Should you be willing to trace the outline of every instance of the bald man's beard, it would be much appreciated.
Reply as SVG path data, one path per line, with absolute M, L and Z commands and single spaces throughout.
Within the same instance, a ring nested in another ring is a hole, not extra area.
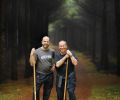
M 49 48 L 49 44 L 43 44 L 43 48 L 46 49 L 48 49 Z

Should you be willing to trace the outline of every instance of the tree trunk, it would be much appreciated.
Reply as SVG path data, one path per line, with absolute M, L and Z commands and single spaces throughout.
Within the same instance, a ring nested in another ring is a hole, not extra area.
M 115 22 L 116 26 L 117 38 L 117 75 L 120 75 L 120 1 L 119 0 L 115 0 Z
M 106 13 L 107 5 L 107 1 L 105 0 L 103 0 L 103 13 L 102 20 L 103 18 L 102 23 L 102 39 L 101 43 L 102 41 L 101 52 L 101 64 L 103 69 L 107 71 L 108 69 L 108 47 L 107 47 L 108 45 L 107 41 L 108 43 L 107 33 L 108 35 L 107 30 L 107 11 Z

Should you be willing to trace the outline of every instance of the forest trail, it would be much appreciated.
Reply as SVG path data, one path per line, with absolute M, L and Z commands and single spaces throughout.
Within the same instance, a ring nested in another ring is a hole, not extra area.
M 94 65 L 90 60 L 90 59 L 82 54 L 76 54 L 78 55 L 79 63 L 78 67 L 76 67 L 76 72 L 77 82 L 76 89 L 75 93 L 76 93 L 77 100 L 120 100 L 120 77 L 115 76 L 115 75 L 100 73 L 97 72 Z M 2 84 L 0 84 L 0 100 L 32 100 L 32 95 L 33 81 L 33 77 L 32 77 L 28 79 L 24 79 L 22 78 L 17 81 L 7 81 L 6 83 Z M 55 83 L 50 97 L 50 100 L 56 100 L 56 98 Z M 43 91 L 41 89 L 40 94 L 41 96 Z
M 92 60 L 87 57 L 81 54 L 80 56 L 79 54 L 79 65 L 77 69 L 77 74 L 78 72 L 77 76 L 78 78 L 77 82 L 77 86 L 76 90 L 77 100 L 120 100 L 120 89 L 119 91 L 120 87 L 120 77 L 119 77 L 115 75 L 110 74 L 100 73 L 96 70 L 95 65 L 90 61 Z

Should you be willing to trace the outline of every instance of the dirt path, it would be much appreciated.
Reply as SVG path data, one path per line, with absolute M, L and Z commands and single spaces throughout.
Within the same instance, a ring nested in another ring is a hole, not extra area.
M 120 100 L 120 99 L 116 99 L 116 98 L 114 99 L 113 96 L 109 96 L 109 99 L 106 97 L 104 97 L 104 99 L 102 99 L 102 95 L 99 95 L 99 97 L 95 96 L 92 97 L 92 99 L 90 99 L 91 95 L 94 95 L 92 94 L 94 87 L 106 88 L 105 87 L 113 85 L 113 86 L 115 85 L 119 85 L 120 87 L 119 83 L 120 85 L 120 77 L 118 77 L 115 75 L 108 74 L 98 73 L 96 70 L 95 66 L 90 60 L 90 59 L 83 56 L 81 57 L 80 55 L 79 60 L 79 65 L 76 72 L 77 72 L 77 86 L 76 90 L 77 100 L 116 100 Z M 116 91 L 119 92 L 118 95 L 119 93 L 120 95 L 120 91 Z

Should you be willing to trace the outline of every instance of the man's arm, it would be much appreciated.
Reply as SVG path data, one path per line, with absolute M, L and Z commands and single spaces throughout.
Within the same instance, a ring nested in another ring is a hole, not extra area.
M 56 51 L 52 50 L 52 64 L 51 71 L 54 72 L 55 70 L 55 52 Z
M 68 54 L 71 60 L 73 65 L 76 66 L 78 65 L 78 62 L 76 58 L 75 58 L 70 50 L 67 50 L 67 54 Z
M 30 55 L 29 61 L 31 66 L 34 66 L 36 63 L 36 57 L 35 52 L 35 48 L 32 48 Z
M 56 67 L 60 67 L 65 61 L 69 56 L 67 53 L 63 58 L 56 62 Z

